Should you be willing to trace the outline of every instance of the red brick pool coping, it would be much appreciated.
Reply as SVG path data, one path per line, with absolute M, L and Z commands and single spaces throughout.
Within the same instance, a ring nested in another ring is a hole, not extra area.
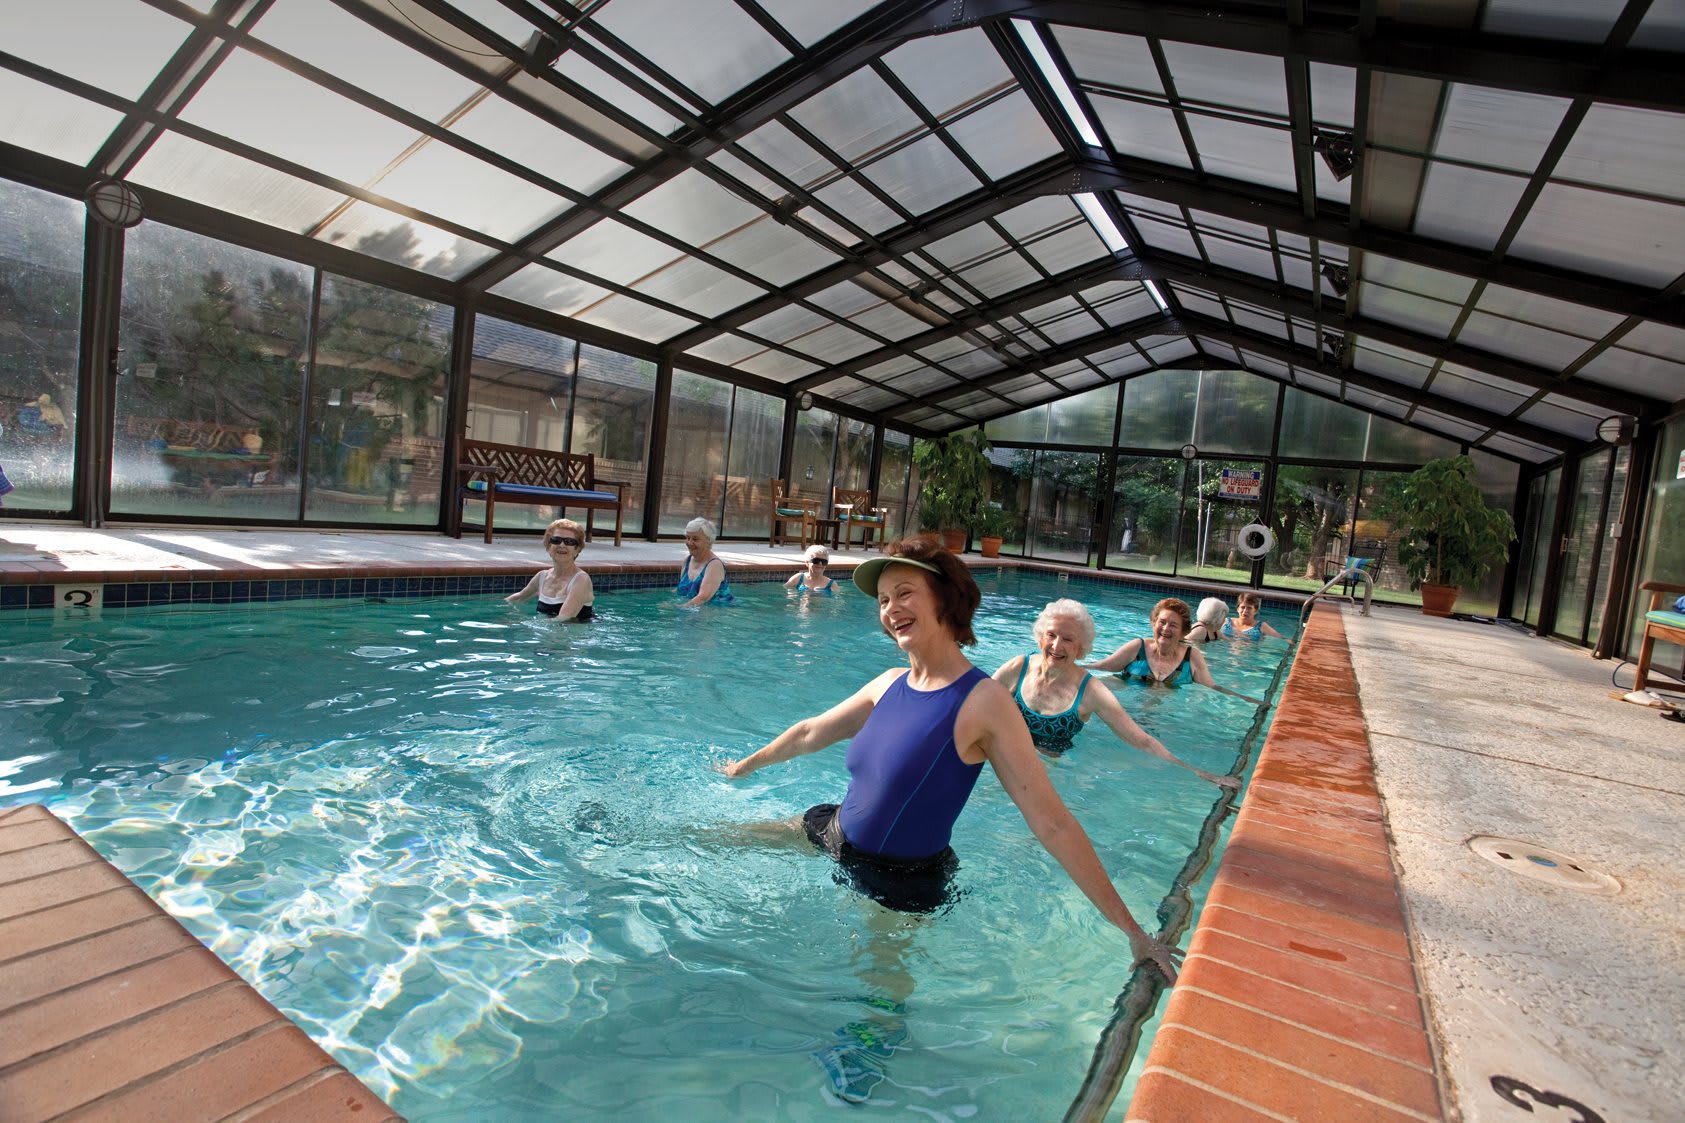
M 344 1120 L 373 1123 L 400 1117 L 62 822 L 38 804 L 0 810 L 0 1119 L 167 1120 L 177 1123 L 235 1117 L 243 1121 Z
M 1326 603 L 1313 610 L 1177 983 L 1171 993 L 1125 1119 L 1145 1123 L 1235 1123 L 1269 1120 L 1440 1121 L 1444 1114 L 1409 941 L 1341 613 Z

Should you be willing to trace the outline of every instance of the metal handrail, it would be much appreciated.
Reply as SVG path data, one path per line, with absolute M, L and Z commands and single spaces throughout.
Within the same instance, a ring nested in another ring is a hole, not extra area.
M 1336 584 L 1347 583 L 1354 577 L 1361 578 L 1364 586 L 1364 596 L 1360 614 L 1366 616 L 1371 615 L 1371 605 L 1373 589 L 1373 579 L 1364 567 L 1348 566 L 1326 582 L 1323 587 L 1306 599 L 1302 607 L 1299 622 L 1299 631 L 1302 635 L 1307 616 L 1313 603 L 1319 598 L 1335 601 L 1344 601 L 1356 605 L 1355 598 L 1349 594 L 1333 594 L 1328 591 Z

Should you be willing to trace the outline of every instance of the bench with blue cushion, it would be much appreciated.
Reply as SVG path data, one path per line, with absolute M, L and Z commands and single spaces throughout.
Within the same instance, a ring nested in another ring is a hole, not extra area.
M 621 545 L 627 483 L 598 479 L 595 474 L 593 454 L 564 452 L 464 439 L 457 468 L 457 495 L 454 536 L 461 538 L 466 501 L 476 499 L 485 502 L 484 541 L 491 543 L 496 507 L 500 503 L 554 506 L 560 511 L 570 508 L 586 510 L 586 540 L 590 540 L 594 511 L 611 509 L 616 515 L 615 546 Z
M 1659 641 L 1685 646 L 1685 612 L 1679 611 L 1679 602 L 1685 592 L 1685 585 L 1648 580 L 1641 585 L 1641 589 L 1651 591 L 1651 607 L 1646 613 L 1634 689 L 1643 690 L 1647 688 L 1647 679 L 1652 661 L 1654 644 Z

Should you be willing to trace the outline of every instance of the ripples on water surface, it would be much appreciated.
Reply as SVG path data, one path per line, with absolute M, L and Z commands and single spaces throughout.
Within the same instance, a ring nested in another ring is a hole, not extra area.
M 836 1029 L 870 1016 L 883 947 L 898 947 L 915 982 L 900 1048 L 871 1106 L 924 1119 L 1046 1119 L 1074 1096 L 1128 969 L 1127 949 L 1041 848 L 988 774 L 955 829 L 961 899 L 947 914 L 884 938 L 871 908 L 832 883 L 830 863 L 804 850 L 740 846 L 732 824 L 787 818 L 844 792 L 843 746 L 730 783 L 714 769 L 833 704 L 898 658 L 864 595 L 792 603 L 778 585 L 745 585 L 732 609 L 674 610 L 663 592 L 607 592 L 592 625 L 562 626 L 486 599 L 343 603 L 129 614 L 75 625 L 28 619 L 0 639 L 0 805 L 44 801 L 348 1066 L 411 1119 L 810 1119 L 835 1108 L 808 1054 L 836 1042 Z M 1123 746 L 1096 720 L 1051 771 L 1137 918 L 1148 924 L 1190 850 L 1216 789 Z M 1217 772 L 1229 770 L 1254 715 L 1251 705 L 1207 691 L 1130 688 L 1121 695 L 1132 714 L 1183 758 Z M 1029 623 L 1045 602 L 1074 588 L 1042 575 L 986 576 L 974 661 L 988 671 L 1032 646 Z M 1152 596 L 1074 587 L 1099 618 L 1099 655 L 1143 632 Z M 1268 690 L 1283 644 L 1208 646 L 1218 681 L 1255 695 Z

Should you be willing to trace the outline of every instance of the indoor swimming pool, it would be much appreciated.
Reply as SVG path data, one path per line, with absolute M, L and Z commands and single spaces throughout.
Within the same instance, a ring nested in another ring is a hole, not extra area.
M 936 1119 L 1048 1118 L 1075 1096 L 1129 973 L 1127 946 L 1036 843 L 1000 785 L 985 775 L 955 830 L 959 899 L 941 916 L 896 922 L 832 881 L 832 863 L 810 851 L 747 846 L 742 828 L 840 799 L 847 781 L 841 745 L 733 783 L 717 770 L 901 660 L 864 594 L 797 600 L 771 583 L 738 585 L 734 607 L 683 611 L 661 590 L 601 592 L 591 625 L 564 626 L 488 597 L 129 610 L 78 622 L 30 612 L 0 638 L 0 806 L 44 802 L 404 1116 L 414 1119 L 810 1119 L 836 1105 L 812 1056 L 882 1013 L 885 993 L 905 994 L 904 1036 L 870 1105 Z M 1094 721 L 1049 769 L 1136 917 L 1151 930 L 1221 796 L 1217 787 L 1125 746 Z M 1142 633 L 1157 593 L 1033 573 L 984 571 L 973 661 L 987 671 L 1032 648 L 1031 621 L 1048 600 L 1071 595 L 1091 606 L 1099 628 L 1094 659 Z M 1124 707 L 1182 759 L 1215 773 L 1243 769 L 1262 730 L 1254 705 L 1206 689 L 1120 686 Z M 1273 696 L 1288 646 L 1267 641 L 1206 647 L 1216 681 L 1249 695 Z M 1294 618 L 1268 609 L 1265 617 L 1290 634 Z

